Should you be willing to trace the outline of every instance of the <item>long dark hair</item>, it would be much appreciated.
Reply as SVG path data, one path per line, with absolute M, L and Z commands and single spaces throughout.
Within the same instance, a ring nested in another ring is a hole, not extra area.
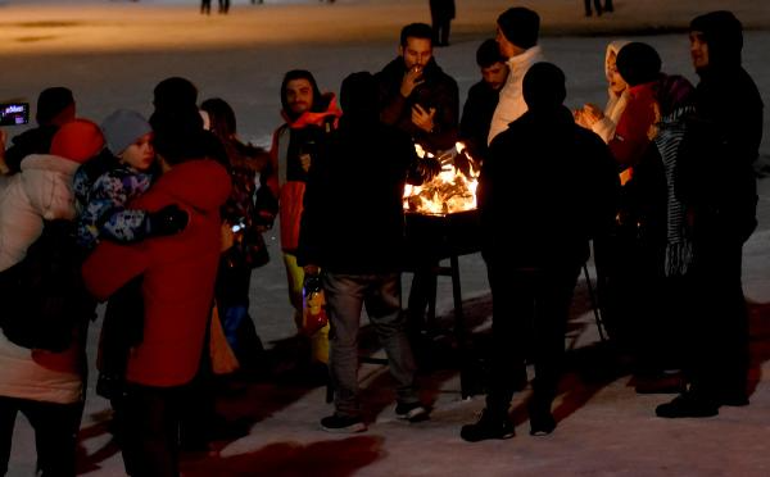
M 229 139 L 235 136 L 237 132 L 237 126 L 235 113 L 231 106 L 224 100 L 220 98 L 211 98 L 206 100 L 201 104 L 200 109 L 208 113 L 210 121 L 210 130 L 218 137 L 222 139 Z

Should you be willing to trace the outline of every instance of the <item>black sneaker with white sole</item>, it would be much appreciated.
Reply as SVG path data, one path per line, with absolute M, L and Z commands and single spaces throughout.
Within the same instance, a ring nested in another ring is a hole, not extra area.
M 506 413 L 492 413 L 485 409 L 479 419 L 476 423 L 462 426 L 461 431 L 461 438 L 468 442 L 477 442 L 492 439 L 509 439 L 515 436 L 514 425 Z
M 354 433 L 366 431 L 366 426 L 360 417 L 343 416 L 336 414 L 321 419 L 321 428 L 325 431 L 333 433 Z
M 422 404 L 418 402 L 412 403 L 398 403 L 395 410 L 396 416 L 400 419 L 408 420 L 410 422 L 418 422 L 426 420 L 429 418 L 429 412 Z

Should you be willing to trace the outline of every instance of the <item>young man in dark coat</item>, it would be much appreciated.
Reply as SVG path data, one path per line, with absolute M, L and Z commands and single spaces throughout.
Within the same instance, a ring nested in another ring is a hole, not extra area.
M 364 305 L 387 354 L 391 372 L 397 384 L 396 416 L 414 421 L 428 416 L 418 398 L 415 385 L 415 365 L 406 334 L 400 304 L 400 274 L 404 251 L 404 216 L 402 198 L 406 181 L 418 184 L 426 177 L 425 162 L 418 158 L 408 135 L 397 129 L 379 122 L 376 94 L 377 84 L 370 73 L 352 73 L 341 84 L 341 99 L 344 112 L 339 127 L 319 149 L 316 162 L 310 170 L 300 231 L 298 261 L 308 275 L 317 274 L 321 268 L 331 326 L 330 337 L 330 369 L 335 391 L 335 413 L 321 420 L 322 428 L 330 432 L 358 432 L 365 429 L 359 398 L 357 373 L 358 365 L 358 335 L 360 316 Z
M 531 435 L 549 434 L 557 426 L 550 409 L 556 393 L 564 347 L 565 328 L 573 292 L 580 269 L 589 255 L 589 240 L 607 229 L 614 217 L 616 196 L 619 182 L 612 156 L 599 136 L 576 125 L 570 112 L 562 103 L 566 95 L 564 73 L 551 63 L 535 63 L 523 78 L 523 94 L 529 110 L 494 139 L 481 171 L 478 198 L 482 223 L 483 257 L 486 263 L 493 301 L 493 324 L 492 375 L 484 413 L 477 423 L 463 426 L 460 437 L 469 442 L 513 437 L 514 429 L 508 410 L 516 384 L 514 378 L 522 373 L 526 357 L 533 359 L 536 374 L 529 408 Z
M 657 416 L 669 418 L 714 416 L 721 405 L 741 406 L 748 404 L 749 324 L 741 277 L 743 245 L 756 227 L 757 191 L 753 165 L 757 158 L 763 130 L 763 103 L 755 83 L 741 65 L 743 39 L 741 22 L 729 11 L 715 11 L 695 18 L 690 25 L 690 49 L 693 63 L 700 80 L 696 88 L 694 120 L 687 124 L 687 150 L 679 173 L 681 197 L 686 206 L 693 231 L 693 261 L 690 270 L 693 289 L 690 322 L 689 364 L 687 372 L 690 383 L 689 390 L 673 400 L 656 408 Z
M 414 142 L 420 144 L 425 150 L 435 154 L 439 152 L 453 148 L 458 137 L 459 93 L 457 83 L 439 67 L 433 57 L 432 30 L 428 24 L 414 23 L 403 27 L 400 37 L 399 55 L 375 75 L 379 91 L 380 118 L 384 123 L 395 126 L 408 134 Z M 430 297 L 436 294 L 436 277 L 432 270 L 440 257 L 422 256 L 418 263 L 410 264 L 415 270 L 408 301 L 410 332 L 414 342 L 424 325 L 425 313 Z
M 484 41 L 476 51 L 476 61 L 483 78 L 469 89 L 460 122 L 460 139 L 464 141 L 472 156 L 477 159 L 482 159 L 487 149 L 487 142 L 491 121 L 499 99 L 499 93 L 505 83 L 509 71 L 505 59 L 501 54 L 497 42 L 491 38 Z

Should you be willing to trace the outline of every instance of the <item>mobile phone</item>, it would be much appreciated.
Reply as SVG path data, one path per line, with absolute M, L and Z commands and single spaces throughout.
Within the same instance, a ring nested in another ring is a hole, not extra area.
M 5 103 L 0 105 L 0 126 L 4 126 L 23 125 L 29 123 L 29 103 Z
M 232 232 L 238 232 L 243 230 L 246 226 L 244 219 L 240 219 L 238 222 L 234 223 L 231 227 Z

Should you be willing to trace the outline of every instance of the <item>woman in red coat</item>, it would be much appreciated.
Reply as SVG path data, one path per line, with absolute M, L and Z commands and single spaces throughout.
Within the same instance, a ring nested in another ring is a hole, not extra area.
M 200 361 L 213 297 L 215 277 L 220 256 L 220 207 L 230 194 L 231 180 L 225 168 L 212 160 L 203 158 L 201 131 L 178 122 L 166 124 L 156 129 L 155 147 L 164 173 L 152 188 L 131 205 L 145 210 L 156 211 L 170 204 L 177 204 L 188 213 L 188 225 L 177 235 L 149 239 L 135 244 L 101 243 L 84 264 L 83 273 L 88 288 L 99 299 L 104 300 L 134 277 L 143 276 L 142 290 L 145 312 L 142 342 L 132 348 L 127 365 L 123 456 L 128 473 L 134 475 L 178 475 L 177 454 L 178 411 L 185 394 L 185 386 L 195 377 Z

